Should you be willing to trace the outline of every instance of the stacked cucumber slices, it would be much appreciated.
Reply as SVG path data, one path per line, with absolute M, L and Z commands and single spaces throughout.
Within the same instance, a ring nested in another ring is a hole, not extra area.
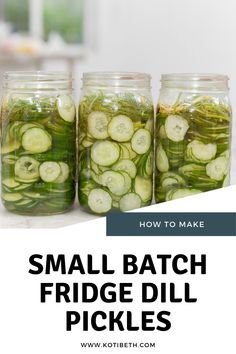
M 79 116 L 79 196 L 80 204 L 89 211 L 98 214 L 105 214 L 112 210 L 126 211 L 150 204 L 152 199 L 153 155 L 153 127 L 154 117 L 153 106 L 151 98 L 135 94 L 107 94 L 99 92 L 83 97 L 80 103 Z
M 219 97 L 209 96 L 202 96 L 196 95 L 184 97 L 184 94 L 180 94 L 176 103 L 171 106 L 167 106 L 161 103 L 159 105 L 157 114 L 156 135 L 156 154 L 155 158 L 156 162 L 155 179 L 155 196 L 157 202 L 162 202 L 222 187 L 229 184 L 230 157 L 231 127 L 231 112 L 229 104 Z
M 65 211 L 70 208 L 73 203 L 75 195 L 75 161 L 76 157 L 75 144 L 75 109 L 74 104 L 70 96 L 63 95 L 56 97 L 42 97 L 30 96 L 20 97 L 18 96 L 10 98 L 2 110 L 1 116 L 2 130 L 2 144 L 1 148 L 2 162 L 2 200 L 7 209 L 17 213 L 32 215 L 40 215 L 44 214 L 48 215 Z

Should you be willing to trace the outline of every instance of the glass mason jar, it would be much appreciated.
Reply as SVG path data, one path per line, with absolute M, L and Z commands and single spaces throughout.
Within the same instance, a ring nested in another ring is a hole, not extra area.
M 106 73 L 84 73 L 83 78 L 83 84 L 82 95 L 79 108 L 79 197 L 80 205 L 88 211 L 97 214 L 105 214 L 112 210 L 127 211 L 149 205 L 152 200 L 153 168 L 153 146 L 154 112 L 150 83 L 151 78 L 148 74 L 134 73 Z
M 50 215 L 64 212 L 72 207 L 75 196 L 75 171 L 76 149 L 76 112 L 74 103 L 71 96 L 72 92 L 72 81 L 70 75 L 62 73 L 24 72 L 7 72 L 4 76 L 4 94 L 2 102 L 1 119 L 1 129 L 2 133 L 1 148 L 2 201 L 7 210 L 20 214 L 29 215 Z
M 162 84 L 157 111 L 157 117 L 155 133 L 156 139 L 155 197 L 157 202 L 162 202 L 223 187 L 229 184 L 230 174 L 230 155 L 232 114 L 228 94 L 228 77 L 223 75 L 201 74 L 171 74 L 162 76 Z

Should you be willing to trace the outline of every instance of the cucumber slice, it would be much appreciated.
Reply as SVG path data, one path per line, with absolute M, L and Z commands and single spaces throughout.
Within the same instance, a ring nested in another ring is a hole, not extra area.
M 118 144 L 108 141 L 98 141 L 92 146 L 91 151 L 91 157 L 93 161 L 99 165 L 104 166 L 109 166 L 113 164 L 119 159 L 120 153 L 120 149 L 118 145 Z
M 130 153 L 128 148 L 124 145 L 125 143 L 121 144 L 119 144 L 121 153 L 121 158 L 125 159 L 129 159 L 130 157 Z
M 196 164 L 188 164 L 186 165 L 185 165 L 179 168 L 179 173 L 186 175 L 189 173 L 195 173 L 204 172 L 205 170 L 205 166 Z
M 189 128 L 189 125 L 187 120 L 180 116 L 176 115 L 170 115 L 166 118 L 165 125 L 165 130 L 167 137 L 171 140 L 175 142 L 178 142 L 183 141 L 186 134 Z
M 187 147 L 186 153 L 186 157 L 188 160 L 197 162 L 206 163 L 210 162 L 216 155 L 217 151 L 217 144 L 213 143 L 204 144 L 203 142 L 196 140 L 194 140 L 188 144 Z
M 129 157 L 127 158 L 134 159 L 137 155 L 137 154 L 132 148 L 130 143 L 124 143 L 120 145 L 127 147 L 125 148 L 127 148 L 129 152 Z
M 134 134 L 131 141 L 131 145 L 133 150 L 138 154 L 142 154 L 146 153 L 149 149 L 151 145 L 151 135 L 149 131 L 145 129 L 138 129 Z
M 125 142 L 130 140 L 134 132 L 134 125 L 132 120 L 128 117 L 124 115 L 120 115 L 113 117 L 108 126 L 108 133 L 111 138 L 116 141 L 121 142 Z
M 14 165 L 18 157 L 14 155 L 5 155 L 7 156 L 3 156 L 2 159 L 3 163 L 9 164 L 10 165 Z
M 93 161 L 92 160 L 90 161 L 91 167 L 91 168 L 96 174 L 100 174 L 100 169 L 98 165 Z
M 179 189 L 173 189 L 167 192 L 166 197 L 166 201 L 174 200 L 177 199 L 193 195 L 197 194 L 202 193 L 202 191 L 197 189 L 193 189 L 181 188 Z
M 57 178 L 60 176 L 61 170 L 59 163 L 52 161 L 49 161 L 42 163 L 39 168 L 39 170 L 40 178 L 45 182 L 56 182 Z
M 96 213 L 99 214 L 103 214 L 108 212 L 112 207 L 112 199 L 109 193 L 103 190 L 104 189 L 96 188 L 98 189 L 94 189 L 89 193 L 88 198 L 88 204 L 91 210 Z
M 172 186 L 177 185 L 182 185 L 182 186 L 186 185 L 186 182 L 183 177 L 176 173 L 172 172 L 165 172 L 167 173 L 163 173 L 160 180 L 160 185 L 161 183 L 162 188 L 166 189 Z
M 14 151 L 19 149 L 21 144 L 18 138 L 19 137 L 13 137 L 13 139 L 10 135 L 10 131 L 9 133 L 10 128 L 8 128 L 6 135 L 4 139 L 2 139 L 1 152 L 1 154 L 8 154 Z
M 140 208 L 141 207 L 142 201 L 139 195 L 135 193 L 129 193 L 125 195 L 124 195 L 120 200 L 119 206 L 120 210 L 124 212 L 127 211 Z
M 13 178 L 7 178 L 2 181 L 3 185 L 9 188 L 14 188 L 20 186 L 20 183 L 18 182 Z
M 223 183 L 222 187 L 226 187 L 230 185 L 230 174 L 228 173 L 225 178 L 223 182 Z
M 162 139 L 166 139 L 167 138 L 166 129 L 165 131 L 165 127 L 166 126 L 162 125 L 159 130 L 158 135 L 159 138 Z
M 95 183 L 96 182 L 97 184 L 101 184 L 101 179 L 99 174 L 96 174 L 92 169 L 90 172 L 91 176 Z
M 89 140 L 85 138 L 84 140 L 83 138 L 82 145 L 83 147 L 88 148 L 93 145 L 93 141 Z
M 105 139 L 109 136 L 107 126 L 108 128 L 109 119 L 107 115 L 103 112 L 99 111 L 94 111 L 88 115 L 88 131 L 91 135 L 93 137 L 96 139 Z
M 17 193 L 3 193 L 2 196 L 3 199 L 8 202 L 15 202 L 20 200 L 24 198 L 23 197 L 21 194 Z
M 22 139 L 22 145 L 25 150 L 30 153 L 40 153 L 45 152 L 51 149 L 52 143 L 52 138 L 50 134 L 48 132 L 41 128 L 30 128 L 23 134 Z
M 135 193 L 138 194 L 144 203 L 145 203 L 151 200 L 152 198 L 152 180 L 150 179 L 146 179 L 142 177 L 138 176 L 136 176 L 134 186 Z
M 156 153 L 156 165 L 157 169 L 161 172 L 167 172 L 169 169 L 169 161 L 166 153 L 162 146 L 162 144 L 160 144 L 157 146 Z
M 23 156 L 18 159 L 15 164 L 15 176 L 17 181 L 25 183 L 29 183 L 37 181 L 39 177 L 39 162 L 31 157 L 27 156 Z
M 123 171 L 129 174 L 130 177 L 133 178 L 135 177 L 137 173 L 137 169 L 136 166 L 133 161 L 127 159 L 123 159 L 119 161 L 114 165 L 113 164 L 112 169 L 115 171 Z
M 154 131 L 154 120 L 153 118 L 149 118 L 146 123 L 145 125 L 145 129 L 148 130 L 152 135 Z
M 46 196 L 36 192 L 29 191 L 27 192 L 23 192 L 23 196 L 28 197 L 26 198 L 37 199 L 44 199 L 48 197 Z
M 59 162 L 60 169 L 61 169 L 60 173 L 58 177 L 54 182 L 57 183 L 63 183 L 68 179 L 70 171 L 68 164 L 67 164 L 63 162 Z
M 14 205 L 19 206 L 27 206 L 31 204 L 32 202 L 32 200 L 27 198 L 28 199 L 23 199 L 15 203 L 17 204 Z
M 114 195 L 121 196 L 128 192 L 131 186 L 131 180 L 127 173 L 123 173 L 112 171 L 105 171 L 101 176 L 101 183 L 103 186 L 108 188 Z
M 71 123 L 75 121 L 76 110 L 75 107 L 74 103 L 71 97 L 67 95 L 62 95 L 57 98 L 57 106 L 58 112 L 61 118 L 65 121 Z
M 151 151 L 146 160 L 145 169 L 145 175 L 149 177 L 153 174 L 153 164 L 154 156 L 153 151 Z
M 21 191 L 27 189 L 31 187 L 31 184 L 27 183 L 28 184 L 20 184 L 19 186 L 14 188 L 14 191 Z
M 20 139 L 24 133 L 29 129 L 32 128 L 39 127 L 44 128 L 38 124 L 34 123 L 27 123 L 25 124 L 24 124 L 20 127 L 19 132 Z
M 206 174 L 212 179 L 213 179 L 217 181 L 222 181 L 227 174 L 228 172 L 228 160 L 227 158 L 222 156 L 223 157 L 219 157 L 212 161 L 207 164 L 206 169 Z

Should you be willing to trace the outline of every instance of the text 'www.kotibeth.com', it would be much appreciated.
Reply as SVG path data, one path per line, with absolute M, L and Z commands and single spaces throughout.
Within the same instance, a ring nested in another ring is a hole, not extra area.
M 82 342 L 84 343 L 80 343 L 81 347 L 81 348 L 85 348 L 89 349 L 93 348 L 101 349 L 105 348 L 109 349 L 114 348 L 120 348 L 125 349 L 134 348 L 147 349 L 152 348 L 156 348 L 156 343 L 152 343 L 142 342 L 139 343 L 135 342 L 122 342 L 118 343 L 114 342 Z

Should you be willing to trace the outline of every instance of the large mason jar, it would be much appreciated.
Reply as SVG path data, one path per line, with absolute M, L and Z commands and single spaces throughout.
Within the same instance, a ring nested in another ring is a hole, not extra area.
M 157 202 L 167 201 L 227 186 L 230 178 L 230 160 L 231 126 L 232 117 L 228 93 L 228 77 L 223 75 L 201 74 L 170 74 L 162 76 L 162 84 L 157 111 L 156 132 L 155 179 L 155 196 Z
M 4 76 L 4 93 L 1 112 L 1 130 L 2 134 L 1 145 L 1 167 L 2 201 L 7 210 L 17 213 L 29 215 L 50 215 L 64 212 L 72 207 L 75 196 L 75 171 L 76 149 L 76 113 L 72 95 L 72 81 L 70 75 L 62 73 L 24 72 L 7 72 Z
M 105 214 L 111 210 L 126 211 L 149 205 L 152 200 L 153 158 L 153 145 L 154 111 L 150 85 L 150 75 L 140 73 L 117 73 L 84 73 L 83 78 L 83 87 L 79 110 L 79 199 L 81 206 L 90 212 L 97 214 Z

